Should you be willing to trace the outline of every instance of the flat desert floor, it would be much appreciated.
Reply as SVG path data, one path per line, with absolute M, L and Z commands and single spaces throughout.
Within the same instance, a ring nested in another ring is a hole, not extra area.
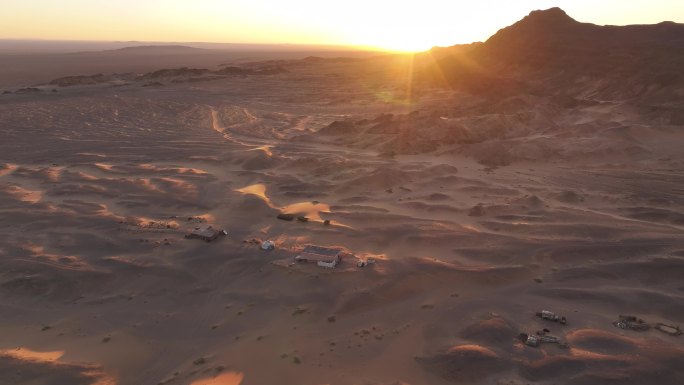
M 684 383 L 684 338 L 660 332 L 624 330 L 612 325 L 620 314 L 634 314 L 652 324 L 684 325 L 684 176 L 681 160 L 670 158 L 639 162 L 611 159 L 602 161 L 523 159 L 502 167 L 484 166 L 475 155 L 448 151 L 413 154 L 383 154 L 373 145 L 338 143 L 314 133 L 335 121 L 376 118 L 379 114 L 405 114 L 458 100 L 458 94 L 447 90 L 426 92 L 407 103 L 403 78 L 370 65 L 331 60 L 294 63 L 285 73 L 150 83 L 126 82 L 60 87 L 0 95 L 0 384 L 190 384 L 194 385 L 311 384 L 672 384 Z M 307 244 L 341 247 L 347 252 L 337 270 L 291 263 L 298 249 Z M 546 328 L 568 345 L 525 346 L 517 336 Z M 209 243 L 183 237 L 200 222 L 226 229 L 228 235 Z M 567 324 L 541 320 L 534 315 L 544 309 L 566 317 Z M 305 214 L 309 222 L 277 220 L 281 211 Z M 277 249 L 263 252 L 257 240 L 274 240 Z M 356 268 L 357 260 L 375 259 L 368 267 Z

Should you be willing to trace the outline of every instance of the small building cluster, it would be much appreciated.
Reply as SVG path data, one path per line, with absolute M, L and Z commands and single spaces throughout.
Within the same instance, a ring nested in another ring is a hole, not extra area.
M 621 329 L 641 332 L 645 332 L 653 328 L 661 332 L 671 336 L 680 336 L 684 333 L 679 326 L 660 323 L 649 323 L 638 317 L 633 315 L 619 315 L 617 320 L 613 322 L 614 326 Z M 536 347 L 546 343 L 556 344 L 562 348 L 568 348 L 567 342 L 563 342 L 559 337 L 547 334 L 551 331 L 545 328 L 538 331 L 534 334 L 520 333 L 518 338 L 527 346 Z M 535 315 L 543 320 L 555 322 L 565 325 L 567 322 L 566 318 L 547 310 L 539 311 Z
M 373 258 L 368 258 L 365 260 L 361 260 L 357 261 L 357 267 L 362 268 L 375 263 L 375 259 Z
M 205 241 L 210 242 L 216 239 L 222 235 L 227 235 L 227 231 L 217 229 L 210 225 L 206 224 L 201 224 L 193 229 L 190 233 L 185 236 L 186 238 L 191 239 L 200 239 Z
M 317 266 L 328 268 L 335 268 L 341 260 L 340 254 L 342 250 L 338 249 L 309 245 L 306 246 L 302 252 L 295 257 L 295 261 L 300 262 L 309 262 L 317 264 Z
M 275 244 L 274 242 L 270 240 L 265 240 L 261 245 L 261 249 L 264 250 L 271 250 L 275 249 Z
M 678 336 L 683 334 L 683 333 L 680 327 L 675 325 L 670 325 L 662 323 L 649 323 L 638 317 L 631 315 L 619 315 L 617 320 L 612 323 L 617 328 L 643 332 L 653 328 L 666 334 L 673 336 Z
M 568 344 L 564 342 L 558 337 L 546 334 L 546 331 L 539 331 L 536 335 L 532 334 L 520 333 L 519 338 L 525 345 L 533 347 L 537 347 L 541 344 L 547 343 L 556 344 L 561 348 L 568 348 Z
M 538 347 L 543 344 L 557 344 L 558 347 L 563 348 L 567 348 L 569 347 L 568 343 L 561 340 L 561 338 L 550 334 L 550 329 L 544 328 L 534 333 L 520 333 L 518 337 L 525 345 L 533 347 Z M 560 316 L 549 310 L 543 310 L 534 314 L 542 320 L 556 322 L 564 325 L 568 322 L 564 316 Z
M 566 318 L 563 316 L 556 315 L 556 314 L 550 311 L 546 310 L 542 310 L 541 312 L 536 312 L 536 316 L 542 319 L 560 323 L 561 324 L 566 324 Z

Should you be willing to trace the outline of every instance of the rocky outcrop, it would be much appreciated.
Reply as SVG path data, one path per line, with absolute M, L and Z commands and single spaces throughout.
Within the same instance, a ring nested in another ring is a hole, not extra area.
M 684 25 L 668 22 L 653 25 L 601 26 L 576 21 L 559 8 L 534 12 L 518 22 L 499 31 L 484 43 L 437 48 L 415 58 L 414 89 L 438 87 L 455 89 L 458 102 L 439 106 L 424 104 L 418 110 L 398 115 L 381 115 L 372 119 L 336 121 L 319 130 L 321 140 L 377 150 L 383 156 L 406 154 L 453 152 L 467 155 L 488 166 L 504 166 L 518 161 L 612 159 L 642 159 L 662 155 L 657 148 L 645 146 L 642 136 L 657 134 L 641 132 L 648 130 L 675 130 L 684 120 Z
M 206 74 L 211 71 L 207 69 L 198 69 L 194 68 L 182 67 L 183 68 L 171 69 L 163 69 L 148 73 L 145 74 L 141 77 L 144 79 L 157 79 L 166 78 L 185 77 L 198 76 Z
M 275 66 L 268 66 L 252 68 L 250 67 L 241 67 L 227 66 L 220 70 L 214 72 L 215 74 L 220 75 L 272 75 L 284 73 L 289 72 L 284 68 L 275 64 Z
M 64 77 L 52 80 L 48 84 L 62 87 L 74 86 L 79 85 L 91 85 L 105 82 L 110 79 L 103 74 L 99 73 L 93 75 L 71 76 Z

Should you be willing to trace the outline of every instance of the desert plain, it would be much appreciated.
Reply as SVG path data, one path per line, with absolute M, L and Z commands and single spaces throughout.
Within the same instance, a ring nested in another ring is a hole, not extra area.
M 480 46 L 439 49 L 416 55 L 352 53 L 262 54 L 255 61 L 243 54 L 203 52 L 185 47 L 145 47 L 80 54 L 93 71 L 72 74 L 74 57 L 52 52 L 50 76 L 44 74 L 45 56 L 36 67 L 25 66 L 33 54 L 0 56 L 20 77 L 1 78 L 0 126 L 0 384 L 187 384 L 192 385 L 321 384 L 684 384 L 684 338 L 650 329 L 638 332 L 613 326 L 619 315 L 632 314 L 653 324 L 684 324 L 684 111 L 681 67 L 656 66 L 646 75 L 628 66 L 615 71 L 592 67 L 587 73 L 541 72 L 536 57 L 503 70 L 490 64 L 495 52 L 505 62 L 507 53 L 495 50 L 496 37 Z M 535 13 L 499 34 L 499 40 L 558 25 L 589 29 L 555 10 Z M 306 244 L 336 247 L 346 252 L 335 270 L 292 261 Z M 197 224 L 212 224 L 228 233 L 212 242 L 184 238 Z M 517 337 L 546 328 L 564 343 L 530 347 Z M 145 58 L 119 72 L 102 66 L 132 52 Z M 544 309 L 566 317 L 566 324 L 539 319 L 535 314 Z M 445 65 L 444 59 L 485 49 L 490 51 Z M 308 222 L 278 220 L 281 212 L 307 216 Z M 259 247 L 265 239 L 277 246 L 268 252 Z M 477 60 L 484 72 L 462 64 Z M 681 35 L 682 26 L 665 25 Z M 376 263 L 357 268 L 358 260 Z

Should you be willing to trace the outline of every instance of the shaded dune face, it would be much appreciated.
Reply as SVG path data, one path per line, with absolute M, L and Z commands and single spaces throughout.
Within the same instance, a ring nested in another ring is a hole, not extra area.
M 640 339 L 617 335 L 613 333 L 592 329 L 576 330 L 567 336 L 576 348 L 601 354 L 616 354 L 631 355 L 636 351 L 644 347 L 645 342 Z
M 190 385 L 240 385 L 244 377 L 243 373 L 235 372 L 226 373 L 220 374 L 214 377 L 210 377 L 202 379 L 199 379 L 191 383 Z
M 598 329 L 580 329 L 571 331 L 565 336 L 571 348 L 565 350 L 552 346 L 537 348 L 525 347 L 511 337 L 514 329 L 502 317 L 493 317 L 468 326 L 459 334 L 463 340 L 478 341 L 483 345 L 461 344 L 430 356 L 415 358 L 423 367 L 435 375 L 454 383 L 467 383 L 488 377 L 503 378 L 519 375 L 523 379 L 529 381 L 560 381 L 571 384 L 613 383 L 644 384 L 650 380 L 668 384 L 677 384 L 683 374 L 673 368 L 684 363 L 684 351 L 678 346 L 656 338 L 629 337 Z M 506 360 L 501 356 L 510 356 Z
M 487 348 L 477 345 L 459 345 L 451 348 L 444 353 L 425 358 L 415 358 L 426 370 L 454 383 L 467 383 L 481 380 L 489 376 L 497 374 L 509 368 L 509 364 L 506 361 L 501 359 L 498 354 Z
M 460 335 L 464 340 L 473 341 L 485 344 L 498 344 L 505 341 L 510 341 L 513 335 L 515 336 L 515 330 L 510 323 L 501 317 L 493 317 L 467 327 L 461 331 Z
M 60 358 L 65 352 L 38 352 L 23 348 L 0 350 L 0 380 L 6 383 L 39 383 L 49 385 L 69 384 L 80 385 L 117 385 L 116 380 L 105 374 L 102 367 L 96 364 L 90 364 L 65 362 Z
M 524 378 L 535 381 L 557 378 L 570 378 L 571 384 L 587 384 L 597 381 L 604 383 L 617 383 L 640 384 L 655 380 L 660 383 L 675 384 L 682 380 L 682 374 L 673 368 L 684 363 L 684 349 L 656 339 L 638 339 L 620 336 L 610 332 L 590 329 L 574 331 L 568 335 L 568 341 L 572 347 L 567 356 L 554 356 L 522 364 L 520 371 Z
M 59 301 L 68 301 L 79 297 L 80 293 L 97 288 L 106 283 L 111 281 L 111 276 L 104 272 L 94 272 L 78 263 L 74 266 L 74 262 L 67 260 L 62 260 L 55 262 L 46 262 L 39 257 L 28 260 L 17 260 L 15 269 L 23 271 L 24 275 L 15 275 L 4 279 L 0 286 L 9 295 L 26 300 L 38 298 L 49 299 Z

